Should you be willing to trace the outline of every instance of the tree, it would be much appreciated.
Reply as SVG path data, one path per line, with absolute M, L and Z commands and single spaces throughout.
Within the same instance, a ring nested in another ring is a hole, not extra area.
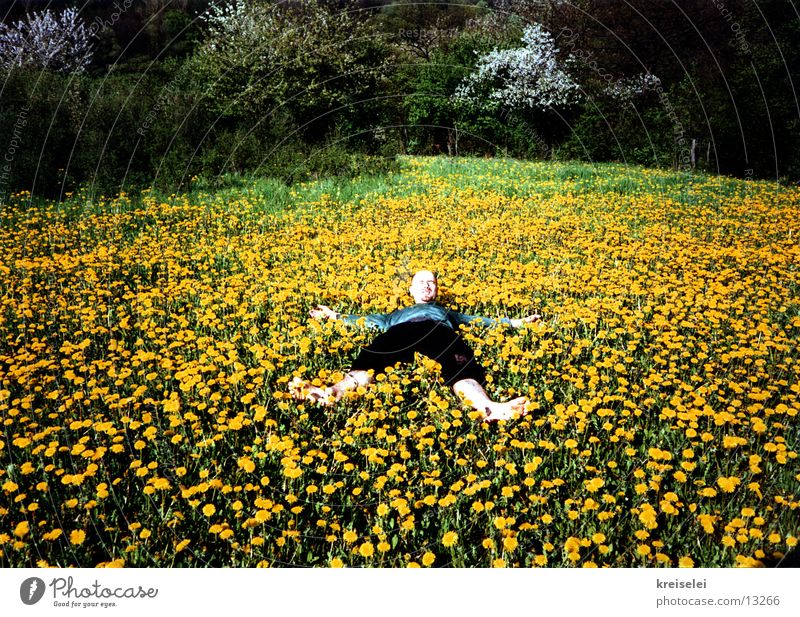
M 568 106 L 579 101 L 579 85 L 567 74 L 557 56 L 558 51 L 553 38 L 541 25 L 534 23 L 524 27 L 521 48 L 501 50 L 496 49 L 480 58 L 474 71 L 456 91 L 456 99 L 481 105 L 484 101 L 490 107 L 504 106 L 509 109 L 525 109 L 546 111 L 552 108 Z
M 211 6 L 205 17 L 206 37 L 192 60 L 197 84 L 204 84 L 206 98 L 214 112 L 233 121 L 259 121 L 287 115 L 307 139 L 319 139 L 339 124 L 351 124 L 368 115 L 369 103 L 363 102 L 380 92 L 384 65 L 388 57 L 388 51 L 374 25 L 359 16 L 356 10 L 331 10 L 312 0 L 275 4 L 234 0 Z
M 0 65 L 5 69 L 16 67 L 27 67 L 65 72 L 82 71 L 88 66 L 92 59 L 93 49 L 89 30 L 80 18 L 76 9 L 68 8 L 59 15 L 49 10 L 27 15 L 26 19 L 18 21 L 10 26 L 0 22 Z

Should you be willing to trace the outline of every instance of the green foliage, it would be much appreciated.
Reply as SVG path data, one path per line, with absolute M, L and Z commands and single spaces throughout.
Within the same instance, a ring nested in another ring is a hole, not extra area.
M 242 3 L 231 13 L 210 21 L 207 36 L 191 63 L 194 83 L 202 85 L 205 103 L 213 114 L 244 121 L 271 117 L 283 111 L 291 118 L 298 134 L 317 142 L 338 122 L 357 119 L 362 110 L 356 106 L 362 99 L 371 97 L 378 91 L 381 68 L 387 57 L 387 50 L 373 24 L 359 18 L 354 10 L 332 10 L 309 0 L 290 4 Z
M 403 112 L 409 127 L 408 150 L 413 153 L 434 153 L 447 151 L 454 154 L 455 127 L 459 127 L 463 141 L 459 142 L 465 152 L 493 150 L 483 136 L 488 132 L 491 136 L 500 127 L 493 114 L 485 111 L 471 112 L 453 98 L 457 87 L 473 68 L 479 54 L 490 50 L 497 43 L 478 32 L 466 32 L 453 37 L 446 45 L 433 51 L 429 61 L 406 67 L 400 78 L 405 95 L 403 99 Z
M 187 188 L 194 176 L 210 178 L 227 174 L 261 173 L 290 183 L 330 175 L 346 177 L 386 171 L 395 167 L 393 154 L 368 154 L 353 148 L 348 137 L 339 137 L 339 144 L 309 144 L 300 139 L 286 110 L 278 110 L 268 118 L 248 123 L 211 113 L 191 81 L 192 73 L 173 60 L 142 74 L 120 72 L 101 78 L 19 70 L 8 74 L 0 116 L 0 133 L 14 139 L 12 155 L 0 177 L 0 195 L 22 189 L 54 197 L 84 185 L 94 193 L 112 194 L 152 186 L 168 190 Z
M 210 20 L 196 17 L 208 8 L 206 0 L 190 0 L 184 3 L 152 2 L 118 15 L 104 3 L 91 1 L 81 15 L 89 23 L 105 23 L 94 40 L 95 56 L 88 73 L 79 76 L 17 68 L 1 76 L 0 135 L 9 158 L 0 166 L 0 195 L 22 189 L 58 196 L 83 184 L 105 194 L 151 185 L 168 190 L 188 186 L 194 176 L 224 183 L 223 177 L 264 174 L 289 183 L 327 176 L 350 177 L 394 168 L 396 154 L 482 155 L 610 161 L 687 169 L 693 142 L 696 170 L 785 180 L 800 178 L 800 121 L 790 78 L 800 70 L 800 18 L 786 18 L 775 4 L 753 6 L 731 0 L 728 20 L 712 5 L 687 8 L 703 36 L 692 44 L 670 2 L 591 3 L 577 7 L 561 3 L 546 10 L 521 2 L 509 3 L 512 16 L 480 1 L 460 4 L 401 2 L 369 10 L 333 2 L 235 2 L 233 13 Z M 562 56 L 573 55 L 570 73 L 583 87 L 584 103 L 571 110 L 537 112 L 455 103 L 453 95 L 483 53 L 518 46 L 524 23 L 543 22 L 556 38 Z M 647 69 L 660 78 L 664 89 L 623 101 L 608 93 L 609 86 Z M 663 42 L 642 33 L 642 18 L 679 43 L 664 54 Z M 19 8 L 8 19 L 23 17 Z
M 606 98 L 597 98 L 586 102 L 572 125 L 568 138 L 561 143 L 558 149 L 558 158 L 565 159 L 577 158 L 592 161 L 619 161 L 631 164 L 677 167 L 681 152 L 676 138 L 686 133 L 679 119 L 673 118 L 654 96 L 632 103 L 621 104 Z
M 112 192 L 157 183 L 164 185 L 181 184 L 187 174 L 197 170 L 198 163 L 190 160 L 194 149 L 194 110 L 191 90 L 186 89 L 175 63 L 154 66 L 150 73 L 111 75 L 101 79 L 91 77 L 19 70 L 11 72 L 8 77 L 0 123 L 5 131 L 12 131 L 15 120 L 24 114 L 28 121 L 21 133 L 21 145 L 11 163 L 9 186 L 46 194 L 60 194 L 84 183 L 99 192 Z

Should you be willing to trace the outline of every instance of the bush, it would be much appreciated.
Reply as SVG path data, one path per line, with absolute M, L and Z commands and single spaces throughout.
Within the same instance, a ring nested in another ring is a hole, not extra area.
M 271 117 L 278 113 L 288 114 L 299 136 L 308 141 L 321 142 L 337 123 L 347 122 L 362 127 L 364 118 L 359 107 L 362 99 L 370 99 L 380 88 L 380 76 L 388 54 L 378 31 L 368 22 L 357 19 L 355 11 L 345 9 L 333 10 L 311 0 L 303 0 L 290 4 L 247 3 L 239 0 L 211 6 L 207 20 L 206 38 L 192 59 L 193 82 L 202 86 L 209 113 L 247 123 Z
M 28 14 L 25 20 L 20 20 L 11 25 L 0 22 L 0 67 L 7 69 L 18 67 L 24 67 L 66 72 L 81 71 L 91 63 L 93 52 L 90 30 L 85 26 L 76 9 L 68 8 L 58 15 L 49 10 Z

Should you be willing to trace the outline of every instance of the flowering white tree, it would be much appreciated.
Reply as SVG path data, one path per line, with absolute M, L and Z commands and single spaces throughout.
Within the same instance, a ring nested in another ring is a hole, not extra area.
M 75 8 L 68 8 L 59 15 L 49 10 L 27 15 L 26 19 L 18 21 L 11 25 L 0 23 L 0 66 L 5 69 L 27 66 L 64 72 L 81 71 L 87 67 L 91 61 L 93 54 L 90 31 L 84 24 Z
M 261 2 L 238 0 L 216 0 L 203 15 L 205 36 L 191 62 L 195 82 L 204 84 L 206 99 L 218 114 L 227 116 L 276 114 L 289 113 L 301 125 L 314 118 L 333 119 L 329 111 L 370 95 L 377 89 L 388 55 L 375 24 L 359 18 L 359 11 L 339 10 L 317 0 L 293 0 L 289 2 Z
M 211 4 L 206 12 L 200 15 L 200 20 L 206 24 L 206 38 L 208 50 L 218 53 L 225 51 L 241 56 L 245 56 L 253 53 L 254 49 L 269 48 L 268 41 L 264 41 L 264 33 L 276 27 L 273 13 L 267 6 L 258 4 L 249 4 L 243 0 L 230 0 L 232 1 Z
M 493 51 L 479 58 L 475 71 L 462 82 L 455 94 L 457 100 L 492 106 L 502 106 L 512 109 L 523 109 L 546 110 L 553 107 L 564 106 L 578 102 L 580 95 L 579 85 L 564 70 L 557 56 L 558 51 L 553 37 L 540 25 L 535 23 L 524 27 L 521 48 Z

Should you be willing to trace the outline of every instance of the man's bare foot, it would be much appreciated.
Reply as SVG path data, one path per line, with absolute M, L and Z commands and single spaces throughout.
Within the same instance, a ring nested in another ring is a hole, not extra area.
M 289 392 L 294 399 L 302 401 L 306 401 L 324 406 L 331 406 L 335 401 L 334 393 L 332 388 L 322 388 L 314 386 L 299 377 L 295 377 L 288 385 Z
M 484 413 L 486 422 L 495 422 L 501 420 L 508 420 L 517 417 L 522 417 L 528 413 L 528 406 L 529 402 L 527 398 L 523 396 L 508 401 L 503 403 L 498 402 L 494 402 L 485 409 Z

